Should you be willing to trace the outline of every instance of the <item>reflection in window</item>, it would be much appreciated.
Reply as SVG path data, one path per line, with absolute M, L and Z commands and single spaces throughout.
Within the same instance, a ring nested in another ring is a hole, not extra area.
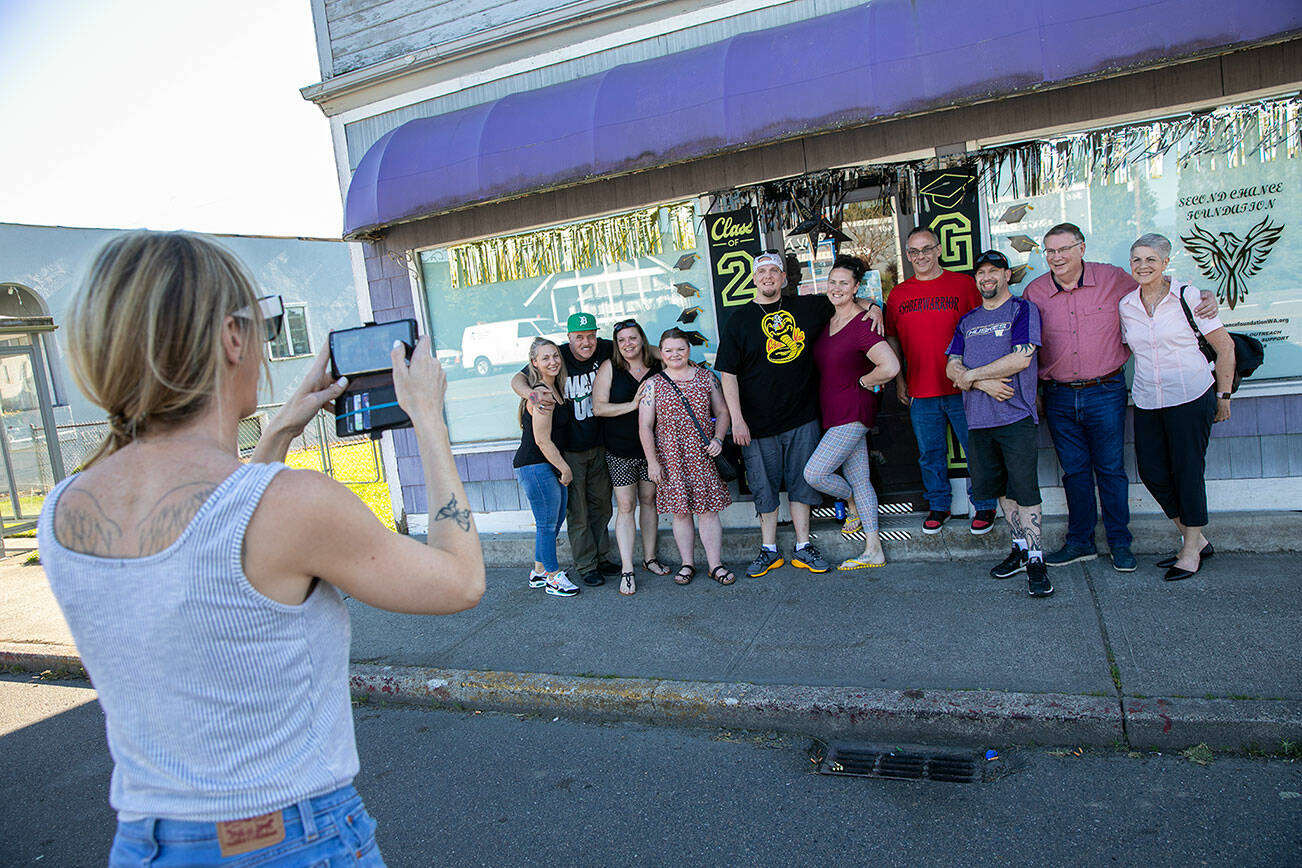
M 270 355 L 272 359 L 283 359 L 306 355 L 312 353 L 308 331 L 305 305 L 291 305 L 286 303 L 282 330 L 270 346 Z
M 697 361 L 712 361 L 717 345 L 708 260 L 695 209 L 689 202 L 545 228 L 534 232 L 418 252 L 432 331 L 440 346 L 460 352 L 460 369 L 451 371 L 447 398 L 452 438 L 456 443 L 519 439 L 515 399 L 507 383 L 526 361 L 529 346 L 540 334 L 563 344 L 567 317 L 581 311 L 596 315 L 599 337 L 610 339 L 615 321 L 637 318 L 652 343 L 682 316 L 693 316 L 691 327 L 706 337 L 709 345 L 693 348 Z

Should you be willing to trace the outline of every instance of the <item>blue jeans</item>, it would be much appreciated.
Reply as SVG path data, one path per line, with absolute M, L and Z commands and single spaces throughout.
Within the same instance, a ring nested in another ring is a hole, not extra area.
M 913 398 L 909 411 L 919 451 L 919 464 L 926 498 L 930 510 L 949 511 L 951 503 L 951 488 L 948 471 L 946 423 L 953 428 L 959 443 L 966 453 L 968 432 L 961 394 L 926 398 Z M 996 508 L 996 500 L 973 500 L 973 506 L 978 510 L 992 510 Z M 967 481 L 967 492 L 970 500 L 973 492 L 970 477 Z
M 376 823 L 366 811 L 361 798 L 351 785 L 335 791 L 288 807 L 281 811 L 285 835 L 281 843 L 222 859 L 215 823 L 164 819 L 150 819 L 119 823 L 109 857 L 109 868 L 151 866 L 256 866 L 268 868 L 310 865 L 383 867 L 384 863 L 375 838 Z
M 1118 376 L 1098 385 L 1077 389 L 1046 382 L 1043 389 L 1044 414 L 1063 472 L 1063 480 L 1068 510 L 1067 544 L 1090 550 L 1095 550 L 1094 531 L 1098 515 L 1094 491 L 1097 485 L 1109 550 L 1130 547 L 1128 492 L 1129 482 L 1124 465 L 1124 435 L 1127 392 L 1124 377 Z
M 546 571 L 553 572 L 559 569 L 556 547 L 556 539 L 566 515 L 568 488 L 561 484 L 551 464 L 542 463 L 515 468 L 515 474 L 529 500 L 536 526 L 534 560 L 542 564 Z

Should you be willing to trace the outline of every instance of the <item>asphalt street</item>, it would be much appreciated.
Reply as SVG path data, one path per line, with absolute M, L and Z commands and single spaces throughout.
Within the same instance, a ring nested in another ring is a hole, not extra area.
M 611 865 L 908 865 L 1101 864 L 1274 866 L 1302 863 L 1302 761 L 1217 756 L 1204 767 L 1177 755 L 1033 749 L 1013 751 L 983 765 L 982 783 L 900 782 L 814 774 L 809 737 L 618 724 L 592 725 L 545 718 L 435 711 L 370 703 L 354 708 L 362 771 L 356 782 L 378 822 L 381 847 L 390 866 Z M 0 827 L 0 865 L 103 866 L 115 822 L 106 797 L 111 766 L 104 740 L 102 715 L 86 682 L 50 683 L 17 674 L 0 678 L 0 793 L 7 815 Z

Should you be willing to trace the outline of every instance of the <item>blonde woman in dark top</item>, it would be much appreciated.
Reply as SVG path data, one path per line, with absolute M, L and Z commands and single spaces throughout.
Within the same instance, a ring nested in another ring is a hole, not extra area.
M 580 591 L 560 568 L 556 551 L 556 538 L 565 519 L 569 486 L 573 472 L 563 456 L 572 419 L 572 404 L 565 397 L 566 368 L 558 346 L 552 341 L 538 337 L 530 345 L 529 362 L 525 374 L 532 397 L 540 387 L 552 395 L 553 402 L 534 401 L 530 398 L 521 399 L 517 413 L 522 431 L 521 443 L 513 460 L 514 471 L 530 502 L 536 525 L 534 559 L 528 582 L 530 588 L 545 588 L 547 594 L 565 597 L 577 595 Z

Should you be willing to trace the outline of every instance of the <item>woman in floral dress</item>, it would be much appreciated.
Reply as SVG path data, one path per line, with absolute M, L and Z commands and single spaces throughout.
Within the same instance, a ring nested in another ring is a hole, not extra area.
M 724 585 L 733 584 L 736 576 L 721 563 L 722 531 L 718 512 L 732 503 L 726 486 L 720 478 L 712 459 L 722 451 L 722 438 L 729 428 L 730 417 L 718 383 L 710 372 L 690 363 L 690 344 L 685 331 L 671 327 L 660 338 L 660 350 L 665 370 L 651 379 L 644 391 L 639 410 L 639 432 L 648 463 L 648 476 L 656 485 L 656 511 L 672 514 L 673 534 L 683 563 L 674 580 L 679 585 L 689 584 L 695 575 L 693 515 L 709 565 L 709 576 Z M 689 404 L 696 423 L 683 403 Z

